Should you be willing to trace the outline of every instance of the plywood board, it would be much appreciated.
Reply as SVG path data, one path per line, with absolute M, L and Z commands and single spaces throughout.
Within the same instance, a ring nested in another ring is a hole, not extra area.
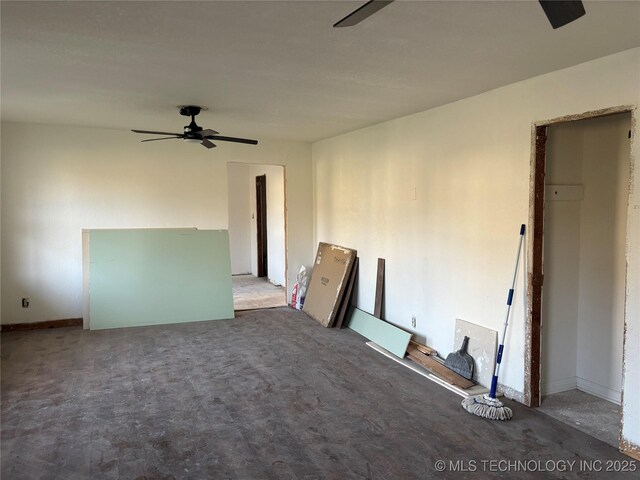
M 349 274 L 351 270 L 357 254 L 355 250 L 320 242 L 318 248 L 305 299 L 303 311 L 311 317 L 326 327 L 331 327 L 338 312 L 348 279 Z
M 488 393 L 489 389 L 479 385 L 475 385 L 467 389 L 463 389 L 455 385 L 452 385 L 448 383 L 414 362 L 406 358 L 400 358 L 373 342 L 367 342 L 366 345 L 396 362 L 410 369 L 426 378 L 463 397 L 473 396 Z
M 89 290 L 90 329 L 99 329 L 234 318 L 228 233 L 224 230 L 166 229 L 123 230 L 91 230 L 89 239 L 90 267 Z
M 497 350 L 498 338 L 498 332 L 476 324 L 459 319 L 456 319 L 455 325 L 454 346 L 453 351 L 459 349 L 465 336 L 469 336 L 468 352 L 474 359 L 475 364 L 473 380 L 486 387 L 490 387 L 491 383 Z
M 401 329 L 389 323 L 379 319 L 370 314 L 356 308 L 352 308 L 350 314 L 347 326 L 368 339 L 376 343 L 400 358 L 404 357 L 407 350 L 412 334 Z

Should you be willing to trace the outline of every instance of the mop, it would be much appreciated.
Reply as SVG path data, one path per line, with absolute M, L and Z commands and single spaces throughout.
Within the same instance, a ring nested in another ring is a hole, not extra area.
M 507 420 L 511 419 L 513 414 L 511 409 L 503 405 L 503 403 L 496 398 L 498 378 L 505 340 L 516 279 L 521 250 L 526 226 L 522 224 L 520 230 L 520 237 L 517 252 L 515 270 L 513 276 L 511 287 L 508 293 L 507 308 L 501 340 L 497 354 L 494 373 L 489 394 L 468 397 L 462 400 L 462 405 L 465 410 L 480 417 L 495 420 Z

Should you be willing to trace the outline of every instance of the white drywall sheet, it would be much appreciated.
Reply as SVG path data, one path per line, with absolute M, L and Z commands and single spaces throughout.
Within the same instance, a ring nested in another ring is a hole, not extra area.
M 486 387 L 490 387 L 492 379 L 496 356 L 498 341 L 498 332 L 460 319 L 456 319 L 453 351 L 457 351 L 461 346 L 465 336 L 469 336 L 469 342 L 467 351 L 473 357 L 475 366 L 473 380 Z

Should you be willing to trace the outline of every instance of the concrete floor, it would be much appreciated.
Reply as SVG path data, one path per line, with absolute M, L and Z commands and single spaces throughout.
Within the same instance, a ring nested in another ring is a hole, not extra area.
M 325 329 L 302 313 L 288 308 L 243 312 L 231 320 L 95 331 L 72 328 L 2 334 L 1 399 L 1 478 L 8 479 L 333 479 L 521 478 L 581 478 L 578 466 L 567 472 L 490 471 L 492 465 L 480 461 L 527 460 L 534 462 L 629 460 L 609 445 L 539 412 L 508 401 L 515 411 L 511 422 L 489 421 L 470 415 L 460 407 L 460 397 L 366 347 L 364 338 L 349 330 Z M 450 462 L 476 460 L 476 476 L 452 471 Z M 635 478 L 618 473 L 587 474 L 589 478 Z M 436 460 L 446 461 L 445 472 L 436 471 Z
M 270 283 L 266 277 L 261 278 L 251 275 L 235 275 L 232 277 L 233 287 L 234 307 L 235 311 L 265 308 L 273 308 L 287 305 L 286 294 L 285 289 L 281 286 L 276 286 Z
M 571 390 L 543 397 L 539 410 L 550 416 L 566 423 L 615 447 L 619 446 L 619 439 L 621 431 L 621 406 L 578 390 Z

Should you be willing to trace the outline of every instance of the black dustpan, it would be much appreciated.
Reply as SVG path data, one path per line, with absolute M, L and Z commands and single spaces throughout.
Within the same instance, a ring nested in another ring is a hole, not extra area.
M 469 337 L 465 336 L 461 348 L 456 352 L 450 353 L 445 360 L 445 366 L 467 379 L 471 381 L 474 371 L 474 358 L 469 354 L 467 352 Z

